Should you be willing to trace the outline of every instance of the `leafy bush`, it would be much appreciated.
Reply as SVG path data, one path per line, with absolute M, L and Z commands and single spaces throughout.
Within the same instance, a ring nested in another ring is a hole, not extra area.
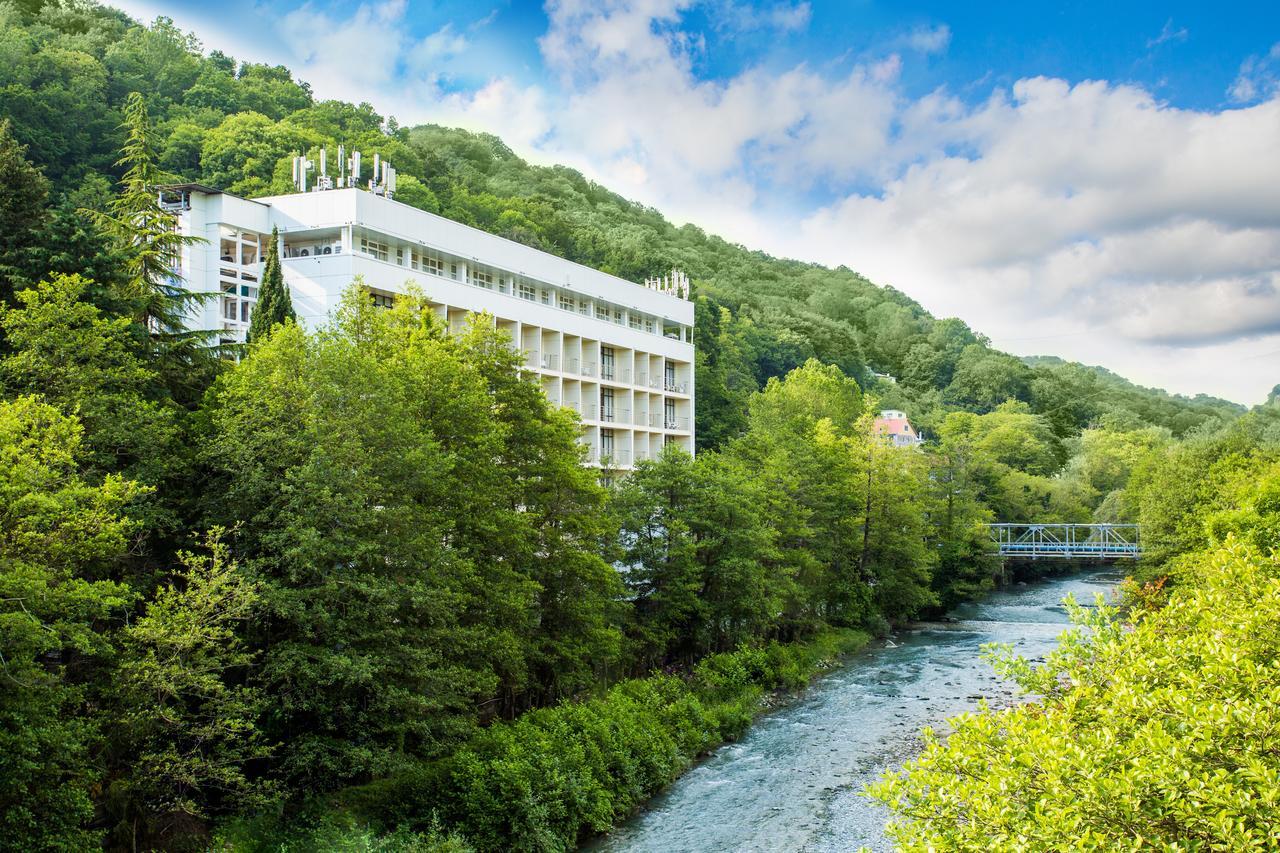
M 1044 701 L 1009 710 L 961 716 L 945 744 L 930 732 L 924 754 L 901 773 L 888 776 L 873 788 L 873 795 L 898 813 L 889 833 L 906 850 L 1009 849 L 1250 849 L 1276 846 L 1280 796 L 1280 560 L 1232 537 L 1195 558 L 1197 584 L 1177 588 L 1163 610 L 1131 610 L 1132 624 L 1122 623 L 1114 609 L 1071 607 L 1075 627 L 1041 668 L 1007 657 L 1000 666 Z
M 760 697 L 770 688 L 802 686 L 822 663 L 865 644 L 868 635 L 856 630 L 824 632 L 807 643 L 750 647 L 705 658 L 685 679 L 664 674 L 620 683 L 598 698 L 528 712 L 513 722 L 493 725 L 477 734 L 450 758 L 341 793 L 332 805 L 384 826 L 399 826 L 436 817 L 480 850 L 561 850 L 573 848 L 584 834 L 604 832 L 681 774 L 700 755 L 743 732 L 760 709 Z

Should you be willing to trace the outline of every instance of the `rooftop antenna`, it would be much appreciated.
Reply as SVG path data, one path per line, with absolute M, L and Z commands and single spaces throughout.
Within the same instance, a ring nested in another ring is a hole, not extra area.
M 327 174 L 327 148 L 323 146 L 320 150 L 319 161 L 320 174 L 317 180 L 316 191 L 333 189 L 333 181 Z
M 358 186 L 361 172 L 361 153 L 357 150 L 353 150 L 349 163 L 349 177 L 348 186 L 353 187 Z
M 379 181 L 381 166 L 380 154 L 375 152 L 373 163 L 373 170 L 369 185 L 370 190 L 376 190 L 376 187 Z
M 342 144 L 338 144 L 337 154 L 339 174 L 337 186 L 341 188 L 346 186 L 347 164 L 344 147 Z
M 307 172 L 315 165 L 304 155 L 298 155 L 293 158 L 292 165 L 292 173 L 294 185 L 298 192 L 307 192 Z

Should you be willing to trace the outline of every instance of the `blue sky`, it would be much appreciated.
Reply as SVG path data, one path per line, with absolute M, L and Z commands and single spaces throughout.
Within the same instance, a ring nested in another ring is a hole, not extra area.
M 1056 354 L 1104 365 L 1146 384 L 1258 403 L 1280 379 L 1280 4 L 805 2 L 784 0 L 552 0 L 544 4 L 398 0 L 206 3 L 127 0 L 119 5 L 143 20 L 164 13 L 214 47 L 242 58 L 288 64 L 322 96 L 367 101 L 406 124 L 430 121 L 492 131 L 535 162 L 564 162 L 636 200 L 755 248 L 830 264 L 845 264 L 908 293 L 940 316 L 959 316 L 1012 352 Z

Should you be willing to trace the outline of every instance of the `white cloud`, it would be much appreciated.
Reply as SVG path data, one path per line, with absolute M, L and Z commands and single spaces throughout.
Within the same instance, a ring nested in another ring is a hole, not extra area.
M 976 104 L 944 89 L 916 98 L 905 97 L 898 78 L 903 63 L 947 48 L 951 33 L 945 25 L 914 31 L 887 46 L 896 52 L 849 66 L 749 67 L 726 79 L 700 80 L 695 70 L 706 44 L 678 25 L 697 0 L 548 0 L 548 30 L 539 43 L 546 72 L 558 85 L 538 86 L 498 77 L 461 93 L 446 91 L 436 66 L 460 50 L 476 50 L 476 37 L 447 27 L 419 40 L 406 37 L 404 0 L 363 3 L 344 15 L 306 8 L 280 55 L 323 96 L 370 100 L 405 123 L 431 121 L 489 130 L 535 161 L 569 163 L 621 193 L 753 247 L 830 264 L 845 264 L 911 295 L 940 316 L 959 316 L 1015 353 L 1048 352 L 1104 365 L 1138 381 L 1188 393 L 1206 391 L 1259 402 L 1279 377 L 1272 354 L 1280 347 L 1280 46 L 1244 62 L 1231 94 L 1242 106 L 1217 112 L 1176 109 L 1136 86 L 1030 77 Z M 727 27 L 787 29 L 807 25 L 806 3 L 751 7 L 735 0 L 702 0 L 739 16 Z M 805 191 L 819 185 L 838 198 L 820 209 L 795 211 Z M 1170 20 L 1151 46 L 1184 38 Z
M 1243 61 L 1236 78 L 1228 90 L 1228 95 L 1232 101 L 1239 103 L 1247 103 L 1280 94 L 1280 42 L 1276 42 L 1266 54 L 1249 56 Z
M 1273 153 L 1280 138 L 1280 99 L 1220 114 L 1181 110 L 1161 104 L 1141 89 L 1088 82 L 1071 86 L 1060 80 L 1033 79 L 938 128 L 944 139 L 972 150 L 966 157 L 934 157 L 909 168 L 878 195 L 853 195 L 808 217 L 791 251 L 816 250 L 826 262 L 846 262 L 880 282 L 893 283 L 940 313 L 958 315 L 1018 351 L 1054 350 L 1185 392 L 1208 389 L 1257 401 L 1276 380 L 1267 361 L 1206 374 L 1188 368 L 1214 344 L 1214 351 L 1245 352 L 1280 334 L 1280 160 Z M 1036 344 L 1036 332 L 1055 343 Z
M 1184 27 L 1175 27 L 1172 18 L 1166 20 L 1160 33 L 1155 37 L 1147 41 L 1147 48 L 1151 49 L 1169 42 L 1178 42 L 1185 41 L 1189 35 L 1189 31 Z
M 951 36 L 951 30 L 945 23 L 934 27 L 920 27 L 914 30 L 905 37 L 904 44 L 911 49 L 924 54 L 940 53 L 945 51 L 950 44 Z

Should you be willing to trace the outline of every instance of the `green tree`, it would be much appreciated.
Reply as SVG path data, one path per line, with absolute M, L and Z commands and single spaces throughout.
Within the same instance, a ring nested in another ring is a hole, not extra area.
M 0 684 L 0 822 L 6 847 L 31 850 L 88 849 L 100 834 L 88 828 L 94 814 L 89 788 L 101 781 L 101 770 L 94 758 L 102 721 L 93 688 L 111 658 L 114 640 L 105 630 L 111 618 L 135 598 L 127 587 L 111 579 L 113 563 L 126 553 L 137 525 L 123 516 L 123 508 L 145 490 L 115 475 L 90 480 L 81 474 L 81 425 L 33 396 L 0 402 Z
M 155 349 L 153 357 L 169 385 L 181 399 L 190 399 L 198 393 L 215 365 L 208 344 L 214 332 L 186 328 L 187 318 L 212 295 L 190 290 L 177 278 L 174 271 L 180 267 L 182 248 L 201 242 L 202 238 L 180 233 L 174 215 L 160 206 L 157 188 L 173 178 L 158 167 L 155 149 L 156 140 L 143 96 L 135 91 L 128 96 L 124 109 L 125 144 L 118 165 L 124 168 L 120 194 L 109 204 L 107 212 L 87 211 L 110 238 L 123 259 L 124 300 L 131 305 L 134 319 L 148 331 Z
M 18 308 L 0 309 L 0 324 L 12 350 L 0 361 L 0 382 L 10 393 L 39 395 L 68 415 L 77 415 L 83 429 L 80 454 L 85 467 L 98 475 L 118 472 L 131 479 L 161 489 L 130 507 L 130 516 L 142 521 L 148 531 L 174 531 L 181 524 L 174 505 L 184 499 L 182 478 L 190 472 L 188 453 L 182 438 L 182 413 L 166 394 L 162 379 L 147 362 L 147 349 L 134 334 L 135 326 L 127 317 L 109 318 L 84 298 L 92 284 L 79 276 L 58 275 L 18 294 Z
M 112 798 L 128 838 L 136 838 L 139 831 L 131 816 L 143 819 L 145 836 L 164 844 L 219 811 L 260 807 L 265 792 L 262 782 L 249 780 L 247 766 L 272 754 L 255 724 L 268 705 L 260 688 L 245 684 L 256 656 L 245 647 L 240 635 L 258 605 L 258 589 L 239 570 L 215 530 L 207 542 L 208 556 L 180 554 L 183 566 L 174 579 L 150 596 L 145 612 L 122 629 L 112 698 L 118 715 L 124 778 L 113 785 Z
M 45 271 L 39 269 L 43 255 L 42 227 L 46 218 L 45 204 L 48 193 L 48 182 L 40 172 L 25 159 L 26 148 L 13 137 L 11 120 L 0 120 L 0 175 L 5 176 L 0 182 L 0 305 L 12 305 L 16 292 L 35 282 Z
M 279 237 L 278 228 L 273 226 L 271 238 L 266 257 L 256 305 L 254 309 L 246 339 L 247 344 L 265 339 L 275 326 L 296 321 L 289 289 L 285 283 L 279 257 Z

